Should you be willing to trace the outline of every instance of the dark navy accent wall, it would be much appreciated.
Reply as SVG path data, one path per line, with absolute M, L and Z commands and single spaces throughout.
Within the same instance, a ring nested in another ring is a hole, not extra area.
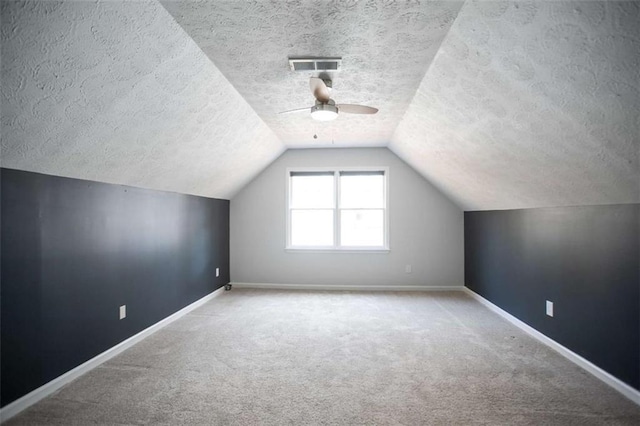
M 181 309 L 229 282 L 229 201 L 121 186 L 6 169 L 1 169 L 1 359 L 1 406 L 7 404 Z M 127 305 L 127 318 L 119 320 L 119 305 Z M 215 278 L 215 267 L 220 267 L 221 277 Z
M 475 292 L 534 328 L 635 388 L 640 388 L 640 204 L 548 208 L 521 210 L 465 212 L 465 285 Z M 554 318 L 545 315 L 545 300 L 554 302 Z

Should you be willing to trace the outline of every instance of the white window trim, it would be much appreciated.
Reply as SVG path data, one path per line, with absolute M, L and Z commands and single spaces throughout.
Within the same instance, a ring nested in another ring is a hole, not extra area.
M 387 253 L 390 251 L 389 236 L 389 194 L 388 190 L 390 177 L 388 166 L 383 166 L 375 167 L 368 166 L 364 167 L 298 167 L 286 168 L 286 201 L 285 206 L 286 230 L 285 251 L 290 252 L 327 253 L 327 252 L 338 253 Z M 338 179 L 340 171 L 349 172 L 369 172 L 382 171 L 384 174 L 384 241 L 383 246 L 339 246 L 335 244 L 339 241 L 340 231 L 340 222 L 337 217 L 340 210 L 338 205 L 340 196 Z M 289 205 L 291 200 L 291 172 L 330 172 L 334 173 L 334 193 L 335 197 L 334 216 L 334 246 L 291 246 L 291 210 Z

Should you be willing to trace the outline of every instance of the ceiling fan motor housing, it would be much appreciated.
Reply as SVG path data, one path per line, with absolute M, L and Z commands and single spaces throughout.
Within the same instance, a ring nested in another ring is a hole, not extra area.
M 338 114 L 338 109 L 335 104 L 335 100 L 334 102 L 331 98 L 327 103 L 323 103 L 317 100 L 315 104 L 311 109 L 311 115 L 313 119 L 320 121 L 329 121 L 337 118 Z

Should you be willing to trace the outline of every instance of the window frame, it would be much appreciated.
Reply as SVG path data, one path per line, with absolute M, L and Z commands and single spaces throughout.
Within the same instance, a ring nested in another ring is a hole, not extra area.
M 286 200 L 285 204 L 286 230 L 285 250 L 296 252 L 341 252 L 386 253 L 390 252 L 389 237 L 389 166 L 371 167 L 353 167 L 294 167 L 286 168 Z M 340 213 L 342 209 L 340 205 L 340 172 L 382 172 L 383 177 L 383 246 L 344 246 L 340 245 L 341 226 Z M 293 209 L 291 205 L 292 187 L 291 183 L 292 173 L 332 173 L 334 186 L 333 212 L 333 246 L 295 246 L 291 244 L 291 213 Z

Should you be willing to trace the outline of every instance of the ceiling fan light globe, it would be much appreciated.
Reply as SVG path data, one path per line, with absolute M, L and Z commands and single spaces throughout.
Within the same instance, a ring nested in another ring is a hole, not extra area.
M 311 110 L 311 115 L 314 120 L 321 121 L 330 121 L 336 119 L 338 115 L 338 110 L 335 105 L 327 104 L 318 104 L 313 106 Z

